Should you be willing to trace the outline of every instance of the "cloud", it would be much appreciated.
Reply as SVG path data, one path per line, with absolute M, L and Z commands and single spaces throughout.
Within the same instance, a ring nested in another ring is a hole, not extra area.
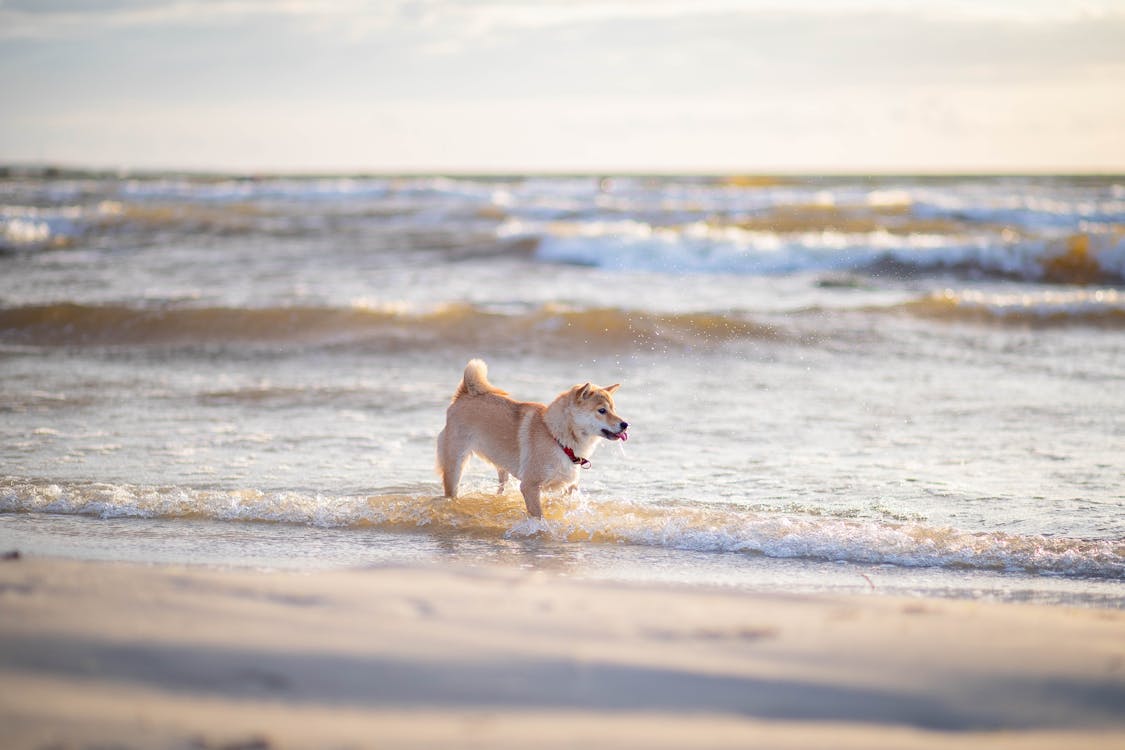
M 216 25 L 241 25 L 264 19 L 285 19 L 299 21 L 332 21 L 341 24 L 360 22 L 367 26 L 388 26 L 403 2 L 365 2 L 361 0 L 104 0 L 89 2 L 82 0 L 10 0 L 0 5 L 0 37 L 29 38 L 92 37 L 104 32 L 126 29 L 195 28 Z
M 1051 161 L 1053 152 L 1070 164 L 1125 164 L 1125 146 L 1109 136 L 1125 128 L 1120 92 L 1125 84 L 1125 14 L 1101 1 L 1088 12 L 1064 0 L 995 0 L 970 3 L 911 0 L 674 1 L 356 0 L 0 0 L 0 76 L 8 117 L 0 119 L 1 156 L 99 153 L 95 129 L 125 164 L 184 154 L 211 164 L 230 163 L 251 153 L 267 169 L 271 154 L 290 163 L 345 164 L 352 154 L 370 166 L 455 163 L 482 167 L 606 162 L 644 165 L 646 157 L 676 168 L 723 164 L 724 154 L 744 166 L 798 164 L 809 169 L 844 157 L 858 163 L 930 153 L 943 159 Z
M 137 96 L 164 88 L 163 75 L 199 79 L 204 86 L 231 74 L 268 93 L 276 80 L 315 83 L 310 76 L 325 72 L 324 88 L 341 91 L 350 86 L 368 96 L 417 98 L 542 95 L 607 97 L 747 95 L 765 89 L 807 90 L 859 85 L 904 85 L 1057 80 L 1080 73 L 1120 75 L 1125 66 L 1125 13 L 1073 14 L 1064 20 L 1013 21 L 1000 14 L 1018 7 L 1012 0 L 973 3 L 795 0 L 781 9 L 771 2 L 652 0 L 648 2 L 553 0 L 525 3 L 506 0 L 20 0 L 0 3 L 0 60 L 15 61 L 26 52 L 57 59 L 51 45 L 84 42 L 83 76 L 127 74 Z M 1023 9 L 1077 8 L 1074 3 L 1020 0 Z M 136 70 L 142 52 L 147 70 Z
M 830 17 L 897 13 L 933 19 L 1047 23 L 1104 17 L 1120 10 L 1116 0 L 787 0 L 539 0 L 535 2 L 507 0 L 0 0 L 0 37 L 24 37 L 91 36 L 107 30 L 245 23 L 258 19 L 278 18 L 313 24 L 314 28 L 370 32 L 405 26 L 429 26 L 466 35 L 558 27 L 635 21 L 788 14 Z

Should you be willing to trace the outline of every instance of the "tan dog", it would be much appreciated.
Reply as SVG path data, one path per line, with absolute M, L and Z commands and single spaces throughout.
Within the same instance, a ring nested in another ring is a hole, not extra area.
M 578 467 L 586 466 L 600 439 L 627 441 L 627 423 L 615 414 L 612 393 L 618 389 L 618 383 L 601 389 L 588 383 L 574 387 L 559 395 L 550 405 L 516 401 L 488 382 L 486 364 L 476 358 L 468 363 L 461 382 L 447 411 L 446 426 L 437 437 L 437 469 L 443 480 L 445 495 L 455 499 L 463 469 L 470 455 L 476 455 L 497 467 L 501 493 L 510 474 L 519 478 L 528 514 L 541 518 L 540 491 L 561 488 L 570 491 L 577 487 Z

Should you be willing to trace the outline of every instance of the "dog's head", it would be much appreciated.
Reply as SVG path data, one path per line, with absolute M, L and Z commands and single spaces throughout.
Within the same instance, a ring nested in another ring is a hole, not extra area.
M 583 385 L 574 386 L 567 394 L 569 401 L 568 415 L 576 432 L 591 436 L 599 436 L 609 440 L 627 440 L 628 423 L 616 414 L 612 395 L 620 386 L 616 384 L 603 388 L 587 383 Z

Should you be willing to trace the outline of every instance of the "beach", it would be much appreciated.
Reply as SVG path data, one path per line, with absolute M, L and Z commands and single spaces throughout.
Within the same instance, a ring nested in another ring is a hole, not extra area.
M 7 748 L 559 747 L 851 747 L 862 748 L 1125 747 L 1125 664 L 1124 615 L 1117 611 L 862 595 L 754 595 L 715 588 L 572 581 L 556 575 L 509 568 L 428 566 L 292 573 L 23 558 L 0 563 L 0 719 Z

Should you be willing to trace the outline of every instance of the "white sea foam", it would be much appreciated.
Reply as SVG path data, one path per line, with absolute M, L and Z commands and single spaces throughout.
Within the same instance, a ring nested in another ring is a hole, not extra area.
M 659 226 L 636 220 L 551 222 L 533 222 L 509 219 L 497 230 L 500 238 L 533 237 L 538 239 L 537 257 L 548 262 L 585 265 L 615 270 L 714 273 L 779 274 L 806 271 L 860 270 L 888 262 L 920 270 L 961 269 L 1038 281 L 1049 275 L 1051 262 L 1072 252 L 1071 238 L 1015 239 L 986 235 L 946 235 L 934 233 L 898 234 L 883 230 L 867 232 L 820 231 L 780 233 L 694 222 L 678 226 Z M 1085 236 L 1086 255 L 1103 276 L 1125 278 L 1125 236 L 1103 233 Z
M 58 484 L 8 478 L 0 481 L 0 512 L 33 512 L 118 517 L 164 518 L 191 517 L 223 521 L 267 521 L 326 527 L 374 527 L 387 530 L 422 530 L 434 534 L 466 534 L 488 538 L 543 536 L 570 543 L 627 544 L 710 553 L 760 554 L 769 557 L 922 567 L 951 567 L 1118 579 L 1125 578 L 1125 545 L 1118 541 L 1008 534 L 1002 532 L 974 533 L 910 522 L 893 522 L 769 512 L 756 512 L 725 504 L 652 504 L 615 500 L 593 502 L 581 496 L 551 499 L 543 520 L 527 519 L 518 496 L 469 495 L 455 500 L 411 493 L 367 496 L 330 496 L 297 492 L 264 492 L 256 490 L 209 490 L 105 484 Z
M 6 219 L 0 219 L 0 244 L 15 247 L 24 247 L 47 243 L 51 236 L 51 230 L 49 224 L 45 221 L 41 221 L 20 217 Z
M 123 212 L 122 204 L 114 201 L 102 201 L 92 206 L 68 205 L 50 208 L 9 204 L 0 207 L 0 249 L 33 250 L 66 243 L 78 237 L 90 227 L 105 222 L 116 220 Z
M 1021 317 L 1034 316 L 1044 318 L 1063 316 L 1079 318 L 1112 313 L 1125 316 L 1125 296 L 1115 289 L 1081 289 L 1074 289 L 1027 291 L 1019 293 L 1001 293 L 976 290 L 959 290 L 948 289 L 936 294 L 935 298 L 945 301 L 963 309 L 980 310 L 999 317 Z

